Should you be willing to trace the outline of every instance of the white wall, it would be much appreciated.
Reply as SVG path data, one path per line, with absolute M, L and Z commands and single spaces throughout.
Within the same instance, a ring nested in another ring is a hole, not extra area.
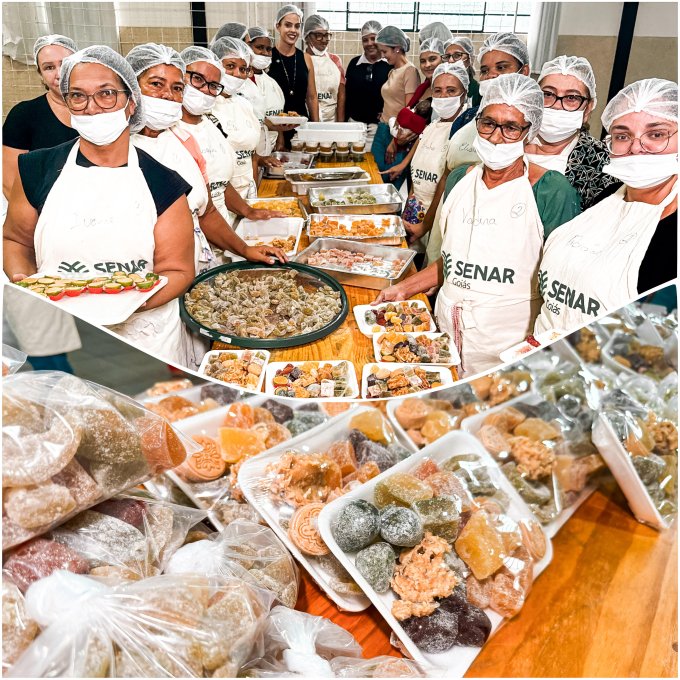
M 618 35 L 623 4 L 622 2 L 562 2 L 562 6 L 559 29 L 559 35 L 580 35 L 605 36 Z
M 114 2 L 118 26 L 141 27 L 186 27 L 191 25 L 190 2 L 180 2 Z
M 635 37 L 677 37 L 678 27 L 678 5 L 674 0 L 671 2 L 640 2 L 638 9 L 634 34 Z

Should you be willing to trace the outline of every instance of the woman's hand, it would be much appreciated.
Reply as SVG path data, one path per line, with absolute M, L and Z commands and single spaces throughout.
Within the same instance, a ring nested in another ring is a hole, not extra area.
M 423 222 L 415 224 L 410 223 L 402 220 L 405 230 L 407 233 L 407 241 L 411 244 L 415 242 L 424 236 L 429 230 Z
M 407 166 L 402 162 L 401 162 L 384 171 L 380 171 L 380 175 L 387 175 L 389 180 L 393 181 L 404 172 Z
M 255 262 L 263 262 L 269 264 L 274 264 L 277 258 L 282 263 L 288 262 L 288 258 L 282 249 L 266 245 L 260 246 L 247 246 L 243 254 L 243 255 L 248 261 Z
M 258 165 L 269 168 L 275 167 L 279 167 L 283 165 L 280 160 L 271 156 L 266 156 L 264 157 L 258 157 Z
M 16 283 L 28 277 L 29 276 L 22 273 L 19 273 L 12 276 L 12 282 Z
M 385 152 L 385 162 L 390 164 L 394 162 L 396 156 L 397 150 L 397 145 L 396 140 L 392 139 L 389 144 Z
M 253 221 L 260 221 L 269 219 L 286 217 L 287 216 L 284 212 L 272 210 L 264 209 L 257 209 L 251 208 L 244 216 L 244 217 Z
M 402 284 L 402 283 L 392 286 L 381 291 L 375 300 L 370 305 L 377 305 L 382 303 L 400 301 L 406 300 L 410 297 Z
M 409 144 L 413 141 L 418 138 L 418 134 L 406 129 L 401 128 L 396 138 L 396 143 L 400 146 L 404 146 Z

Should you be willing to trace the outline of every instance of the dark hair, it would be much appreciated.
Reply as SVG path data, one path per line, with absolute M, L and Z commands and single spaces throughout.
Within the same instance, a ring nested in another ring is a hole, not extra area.
M 432 98 L 426 98 L 420 100 L 414 107 L 413 112 L 425 120 L 428 124 L 431 122 L 432 110 Z

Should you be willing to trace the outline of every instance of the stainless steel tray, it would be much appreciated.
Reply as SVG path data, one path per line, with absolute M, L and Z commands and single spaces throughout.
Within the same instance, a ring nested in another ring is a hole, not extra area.
M 302 169 L 307 170 L 313 167 L 316 158 L 315 154 L 296 151 L 285 152 L 275 151 L 270 156 L 281 161 L 285 165 L 277 167 L 266 167 L 264 176 L 267 178 L 280 179 L 284 179 L 284 173 L 289 169 L 301 169 L 299 168 L 287 168 L 286 163 L 294 163 L 304 165 Z
M 285 179 L 290 182 L 293 193 L 306 195 L 309 190 L 316 187 L 335 186 L 355 186 L 368 185 L 370 181 L 370 174 L 360 167 L 332 167 L 321 169 L 317 168 L 308 170 L 292 170 L 283 172 Z
M 382 290 L 402 280 L 416 253 L 410 249 L 388 246 L 371 244 L 364 242 L 348 241 L 343 239 L 319 238 L 294 258 L 295 262 L 307 265 L 310 255 L 324 249 L 336 248 L 371 255 L 379 256 L 389 261 L 401 260 L 403 264 L 396 277 L 387 277 L 364 273 L 356 273 L 330 265 L 308 265 L 323 270 L 343 284 L 378 290 Z
M 359 189 L 349 187 L 335 186 L 320 188 L 313 188 L 309 190 L 309 203 L 311 212 L 325 214 L 354 214 L 363 215 L 400 213 L 402 208 L 402 197 L 392 184 L 371 184 Z M 339 199 L 344 200 L 347 194 L 355 194 L 359 191 L 370 194 L 376 199 L 376 203 L 366 204 L 343 204 L 319 205 L 322 196 L 327 200 Z
M 302 218 L 306 221 L 309 215 L 307 209 L 302 200 L 292 196 L 280 196 L 282 197 L 261 198 L 245 199 L 245 202 L 250 205 L 259 204 L 271 204 L 276 202 L 280 203 L 282 202 L 286 203 L 291 202 L 297 204 L 302 214 Z
M 370 215 L 352 216 L 345 214 L 313 214 L 309 216 L 307 227 L 307 233 L 310 243 L 319 238 L 330 238 L 362 241 L 363 240 L 381 238 L 404 238 L 406 234 L 401 217 L 397 215 Z M 382 226 L 384 220 L 390 223 L 384 227 L 384 232 L 379 236 L 362 236 L 352 235 L 351 228 L 352 222 L 358 219 L 369 220 L 378 226 Z M 346 229 L 346 235 L 335 235 L 331 236 L 317 235 L 313 234 L 314 224 L 325 218 L 329 218 L 338 222 L 338 224 Z

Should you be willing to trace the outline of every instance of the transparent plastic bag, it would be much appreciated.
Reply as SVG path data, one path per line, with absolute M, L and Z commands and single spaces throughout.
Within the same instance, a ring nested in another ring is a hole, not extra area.
M 377 656 L 369 659 L 361 659 L 349 657 L 338 657 L 331 659 L 330 664 L 336 677 L 347 678 L 379 678 L 383 677 L 398 678 L 421 678 L 426 676 L 416 663 L 410 659 L 400 658 L 392 656 Z
M 166 421 L 143 408 L 133 400 L 112 390 L 61 372 L 39 371 L 8 376 L 3 382 L 3 550 L 46 532 L 83 510 L 180 463 L 197 448 L 194 443 L 175 432 Z
M 656 380 L 661 380 L 674 371 L 673 367 L 666 356 L 663 344 L 651 344 L 642 340 L 635 335 L 619 332 L 614 335 L 608 350 L 609 358 L 629 370 L 639 374 L 647 376 Z
M 27 616 L 24 598 L 18 588 L 10 579 L 3 576 L 2 585 L 2 665 L 3 676 L 31 643 L 39 632 L 37 624 Z
M 138 580 L 160 574 L 173 553 L 182 545 L 190 528 L 205 517 L 206 512 L 155 500 L 142 492 L 134 490 L 115 497 L 79 514 L 43 537 L 33 539 L 11 551 L 4 562 L 3 570 L 24 593 L 33 582 L 50 575 L 55 570 L 66 569 L 72 572 L 116 579 Z
M 228 525 L 225 529 L 205 539 L 190 543 L 178 549 L 168 562 L 166 569 L 167 574 L 199 573 L 209 576 L 216 575 L 236 577 L 272 592 L 284 606 L 294 608 L 297 601 L 299 574 L 293 558 L 283 544 L 269 528 L 243 520 L 237 520 Z
M 567 336 L 566 340 L 578 354 L 580 358 L 584 363 L 589 364 L 593 363 L 597 364 L 602 361 L 602 351 L 607 339 L 604 334 L 595 323 L 589 326 L 581 329 Z
M 163 575 L 136 582 L 126 582 L 111 586 L 95 578 L 59 571 L 31 585 L 26 595 L 26 611 L 43 630 L 10 670 L 8 677 L 234 677 L 251 656 L 261 654 L 263 632 L 271 602 L 266 592 L 252 587 L 240 580 L 196 575 Z
M 27 354 L 10 346 L 3 343 L 2 348 L 2 377 L 16 373 L 23 365 L 27 359 Z

